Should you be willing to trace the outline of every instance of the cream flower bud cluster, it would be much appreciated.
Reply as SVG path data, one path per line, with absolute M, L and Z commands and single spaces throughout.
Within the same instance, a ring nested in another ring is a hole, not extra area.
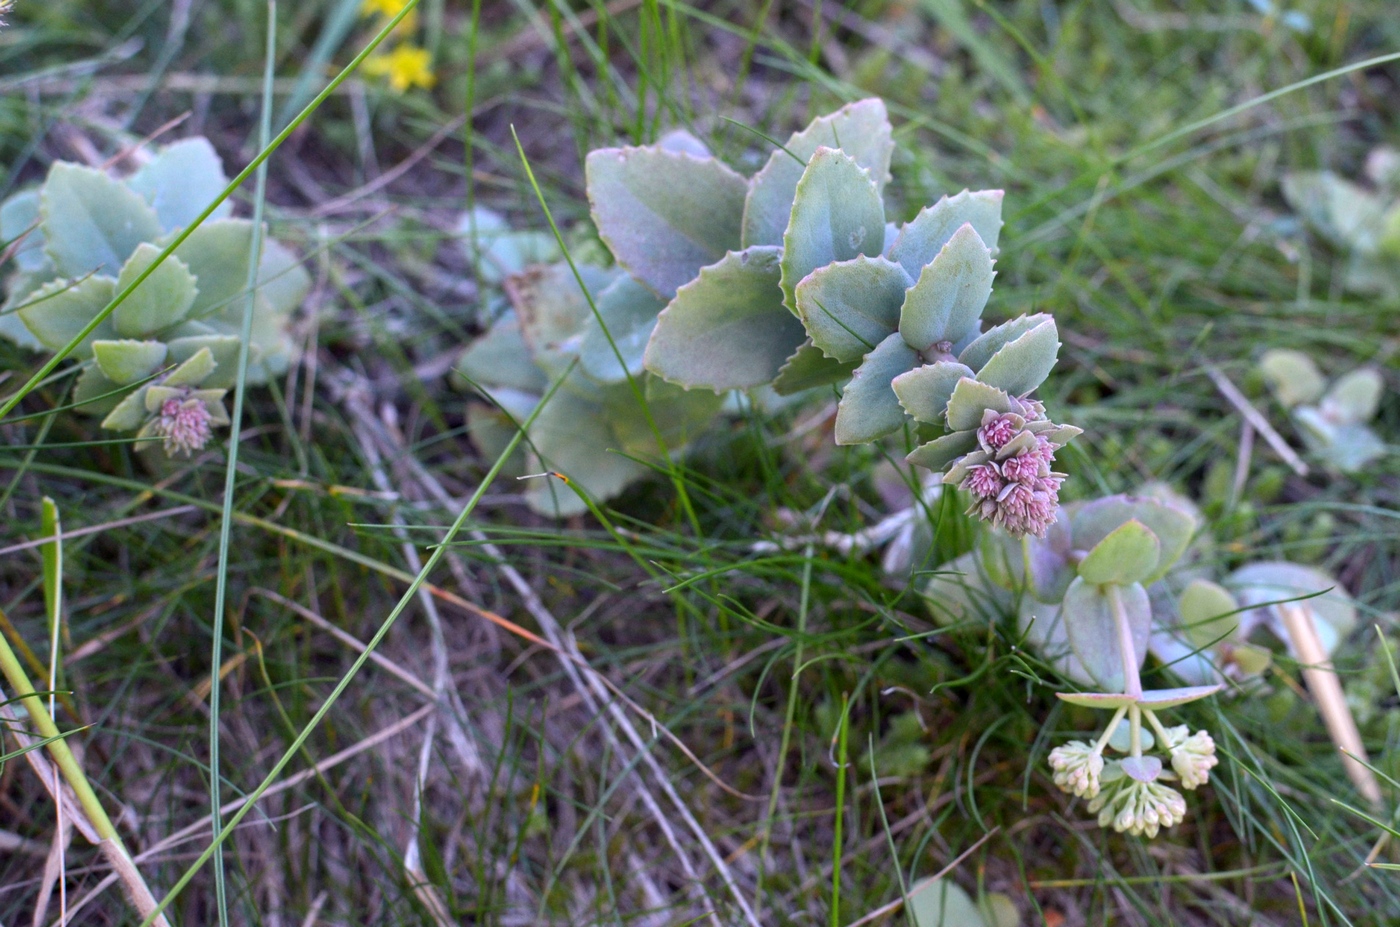
M 1120 708 L 1095 744 L 1074 740 L 1051 751 L 1048 760 L 1056 787 L 1067 793 L 1089 800 L 1088 810 L 1098 815 L 1098 825 L 1134 835 L 1155 837 L 1161 829 L 1171 827 L 1183 821 L 1187 809 L 1183 795 L 1162 780 L 1179 780 L 1181 788 L 1191 791 L 1208 782 L 1210 770 L 1218 764 L 1214 741 L 1205 730 L 1192 734 L 1186 725 L 1164 728 L 1152 710 L 1134 703 Z M 1170 770 L 1160 758 L 1147 753 L 1154 748 L 1169 754 Z M 1121 758 L 1105 759 L 1104 750 L 1111 748 L 1130 755 Z M 1158 733 L 1155 739 L 1143 729 L 1143 719 Z M 1123 719 L 1131 712 L 1131 723 Z

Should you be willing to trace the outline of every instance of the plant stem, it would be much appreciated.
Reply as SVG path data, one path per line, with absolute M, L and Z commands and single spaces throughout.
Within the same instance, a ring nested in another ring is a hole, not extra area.
M 46 748 L 101 841 L 99 847 L 118 874 L 128 891 L 139 914 L 146 919 L 155 918 L 154 923 L 167 925 L 165 918 L 157 914 L 157 902 L 132 861 L 131 856 L 52 717 L 44 708 L 42 699 L 38 696 L 19 659 L 4 636 L 0 634 L 0 671 L 25 707 L 35 728 L 43 739 L 47 740 Z M 55 801 L 62 801 L 61 795 L 55 794 Z
M 1143 691 L 1141 683 L 1134 639 L 1122 601 L 1120 587 L 1114 584 L 1107 584 L 1104 589 L 1111 608 L 1117 630 L 1120 654 L 1125 681 L 1124 694 L 1135 697 L 1141 697 Z
M 1130 757 L 1140 758 L 1142 754 L 1141 743 L 1142 719 L 1142 711 L 1139 705 L 1133 704 L 1127 707 L 1130 726 Z
M 846 777 L 846 770 L 848 765 L 849 693 L 843 693 L 841 718 L 839 723 L 837 755 L 835 813 L 833 844 L 833 860 L 832 897 L 830 915 L 830 927 L 839 927 L 841 867 L 843 856 L 843 825 Z

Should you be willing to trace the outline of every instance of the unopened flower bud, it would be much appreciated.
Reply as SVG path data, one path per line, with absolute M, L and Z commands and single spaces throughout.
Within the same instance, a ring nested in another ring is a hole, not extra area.
M 1100 778 L 1104 765 L 1102 755 L 1090 745 L 1081 741 L 1072 741 L 1053 750 L 1049 756 L 1049 764 L 1054 771 L 1053 780 L 1058 788 L 1077 797 L 1092 798 L 1100 792 Z

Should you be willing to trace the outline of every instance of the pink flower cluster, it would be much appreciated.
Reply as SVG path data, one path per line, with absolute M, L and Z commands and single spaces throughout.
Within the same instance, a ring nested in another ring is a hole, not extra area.
M 164 439 L 164 449 L 169 457 L 179 452 L 189 456 L 193 451 L 202 449 L 211 437 L 211 415 L 203 401 L 192 397 L 181 400 L 177 398 L 168 399 L 162 404 L 159 416 L 155 422 L 153 432 Z
M 1052 470 L 1056 446 L 1045 435 L 1027 429 L 1027 423 L 1039 417 L 1036 409 L 1028 409 L 1028 416 L 987 410 L 976 433 L 979 449 L 974 455 L 981 460 L 966 467 L 959 487 L 977 497 L 969 512 L 1014 535 L 1043 537 L 1055 520 L 1059 504 L 1058 492 L 1065 476 Z

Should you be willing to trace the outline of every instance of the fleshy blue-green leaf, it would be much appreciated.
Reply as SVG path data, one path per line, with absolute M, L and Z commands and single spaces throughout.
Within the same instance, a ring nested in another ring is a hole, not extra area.
M 970 223 L 986 246 L 995 254 L 1001 226 L 1003 190 L 989 190 L 970 192 L 965 190 L 951 197 L 945 196 L 932 206 L 926 207 L 912 220 L 904 225 L 890 251 L 890 258 L 902 265 L 911 278 L 917 278 L 924 267 L 934 259 L 959 228 Z
M 1079 693 L 1063 693 L 1056 693 L 1058 698 L 1070 704 L 1096 709 L 1111 710 L 1133 704 L 1138 700 L 1134 697 L 1122 694 L 1089 692 Z
M 1240 625 L 1239 605 L 1232 594 L 1222 586 L 1204 579 L 1195 579 L 1183 590 L 1177 601 L 1182 627 L 1186 637 L 1197 649 L 1214 646 L 1222 640 L 1230 640 Z
M 1023 396 L 1038 388 L 1056 364 L 1059 345 L 1057 328 L 1053 319 L 1046 320 L 1003 346 L 978 371 L 976 379 L 1004 390 L 1014 396 Z
M 867 443 L 895 431 L 905 423 L 906 415 L 890 384 L 894 377 L 918 363 L 918 356 L 897 333 L 892 333 L 871 351 L 855 371 L 840 400 L 835 425 L 835 440 L 838 445 Z
M 577 483 L 600 504 L 614 497 L 629 485 L 649 472 L 647 468 L 617 452 L 620 444 L 606 424 L 605 406 L 562 390 L 553 396 L 531 426 L 532 462 L 529 466 L 536 471 L 547 469 L 558 470 Z M 587 507 L 568 486 L 549 477 L 531 481 L 525 497 L 531 508 L 543 514 L 564 517 L 585 512 Z
M 531 268 L 506 280 L 506 290 L 520 320 L 521 333 L 537 365 L 552 379 L 562 375 L 577 355 L 579 331 L 592 314 L 587 295 L 594 298 L 623 273 L 617 269 L 605 269 L 587 264 L 578 264 L 578 277 L 565 262 Z M 579 287 L 579 277 L 587 288 L 588 295 Z
M 483 387 L 504 387 L 538 395 L 549 385 L 546 377 L 536 365 L 521 332 L 518 318 L 512 312 L 498 320 L 483 334 L 471 343 L 458 361 L 454 369 L 455 374 L 467 382 Z
M 1121 691 L 1126 683 L 1120 652 L 1118 628 L 1107 592 L 1081 578 L 1072 582 L 1066 591 L 1061 608 L 1065 619 L 1065 630 L 1072 649 L 1090 675 L 1107 691 Z M 1140 584 L 1109 588 L 1118 592 L 1133 640 L 1136 661 L 1139 667 L 1145 658 L 1151 622 L 1151 611 L 1146 592 Z
M 507 276 L 524 270 L 528 265 L 552 262 L 560 257 L 557 245 L 551 233 L 536 230 L 520 231 L 512 229 L 504 217 L 489 208 L 477 206 L 458 219 L 456 230 L 462 248 L 484 282 L 495 285 L 501 283 Z
M 146 400 L 150 387 L 143 386 L 120 400 L 106 416 L 100 424 L 103 429 L 118 431 L 130 431 L 139 428 L 149 415 L 146 406 Z
M 203 137 L 192 137 L 164 146 L 154 158 L 126 180 L 126 184 L 152 206 L 165 233 L 187 226 L 221 193 L 227 184 L 221 160 L 210 143 Z M 232 211 L 232 204 L 227 200 L 211 213 L 210 219 L 228 218 Z
M 830 357 L 841 362 L 857 361 L 897 329 L 905 291 L 913 282 L 899 265 L 880 257 L 871 258 L 861 255 L 852 260 L 836 262 L 814 270 L 797 285 L 795 292 L 797 311 L 813 343 Z
M 970 223 L 959 228 L 930 264 L 923 268 L 917 282 L 907 293 L 900 315 L 899 330 L 908 344 L 928 356 L 937 344 L 947 342 L 950 349 L 976 334 L 982 311 L 991 293 L 994 274 L 991 254 Z
M 848 379 L 860 362 L 843 363 L 830 358 L 810 341 L 805 342 L 785 361 L 771 385 L 775 392 L 782 396 L 792 395 L 803 390 L 828 385 Z
M 30 295 L 26 307 L 17 312 L 26 327 L 44 347 L 51 351 L 60 350 L 88 324 L 113 299 L 115 278 L 95 275 L 74 283 L 64 280 L 52 281 Z M 90 356 L 92 340 L 116 338 L 116 333 L 109 315 L 74 351 L 73 356 L 79 358 Z
M 1087 582 L 1097 585 L 1127 585 L 1140 582 L 1154 570 L 1160 555 L 1160 544 L 1156 536 L 1144 525 L 1135 519 L 1130 519 L 1111 532 L 1091 549 L 1078 566 L 1078 575 Z
M 151 376 L 164 364 L 167 354 L 167 345 L 157 341 L 119 340 L 102 340 L 93 342 L 92 348 L 97 365 L 107 379 L 118 385 L 128 385 Z
M 606 325 L 606 333 L 596 317 L 590 315 L 581 326 L 579 346 L 580 367 L 586 375 L 605 383 L 623 382 L 628 374 L 635 376 L 642 374 L 644 353 L 660 312 L 667 305 L 650 290 L 630 276 L 621 276 L 597 295 L 596 303 L 598 314 Z M 626 367 L 618 364 L 619 352 Z
M 659 317 L 644 354 L 646 368 L 666 380 L 686 388 L 704 388 L 716 391 L 751 388 L 774 380 L 785 361 L 803 341 L 805 333 L 800 322 L 783 307 L 779 282 L 779 248 L 756 247 L 728 254 L 718 263 L 702 269 L 698 278 L 681 289 Z
M 1384 388 L 1384 380 L 1375 368 L 1366 367 L 1349 372 L 1335 381 L 1322 400 L 1322 408 L 1329 412 L 1334 420 L 1343 425 L 1357 425 L 1370 421 L 1376 414 Z
M 237 378 L 237 362 L 241 339 L 231 335 L 202 335 L 173 339 L 166 343 L 169 349 L 168 361 L 176 363 L 187 361 L 203 350 L 207 350 L 215 363 L 214 370 L 198 383 L 204 387 L 228 389 L 235 385 Z
M 988 927 L 978 906 L 963 889 L 948 879 L 926 879 L 910 886 L 908 903 L 914 927 Z
M 1270 561 L 1247 564 L 1224 578 L 1223 585 L 1235 593 L 1241 605 L 1250 610 L 1241 614 L 1242 628 L 1251 628 L 1262 622 L 1271 625 L 1277 637 L 1288 641 L 1288 636 L 1273 607 L 1263 607 L 1265 603 L 1275 603 L 1300 599 L 1316 619 L 1314 623 L 1324 649 L 1329 655 L 1356 626 L 1357 610 L 1353 599 L 1336 579 L 1322 570 L 1285 561 Z
M 686 130 L 677 128 L 666 133 L 657 140 L 656 147 L 664 151 L 677 154 L 687 154 L 693 157 L 704 159 L 712 157 L 712 153 L 702 140 Z
M 40 195 L 38 190 L 30 190 L 13 195 L 0 204 L 0 248 L 8 247 L 23 235 L 23 241 L 13 254 L 16 268 L 25 273 L 52 273 L 53 269 L 44 248 L 44 236 L 40 224 Z
M 1208 697 L 1223 689 L 1223 684 L 1185 687 L 1167 689 L 1145 690 L 1138 702 L 1141 706 L 1154 710 L 1163 710 Z
M 1052 317 L 1044 312 L 1030 315 L 1024 315 L 995 326 L 978 336 L 961 351 L 957 359 L 977 371 L 983 366 L 1003 347 Z
M 98 170 L 64 162 L 55 162 L 41 191 L 41 216 L 46 250 L 60 275 L 74 278 L 93 273 L 115 277 L 126 260 L 140 243 L 157 240 L 161 231 L 156 214 L 134 191 Z
M 183 261 L 196 278 L 199 291 L 188 318 L 203 320 L 215 319 L 241 324 L 251 242 L 251 222 L 240 219 L 224 219 L 202 223 L 175 251 L 174 256 Z M 290 251 L 273 240 L 265 238 L 263 256 L 259 269 L 259 295 L 280 311 L 285 311 L 303 298 L 310 285 L 309 275 L 298 265 Z
M 955 432 L 979 428 L 985 412 L 988 408 L 1003 414 L 1013 409 L 1011 396 L 1001 390 L 973 379 L 964 378 L 958 381 L 948 401 L 946 414 L 948 427 Z
M 781 286 L 785 305 L 796 314 L 795 287 L 809 273 L 834 262 L 853 260 L 859 255 L 878 256 L 883 246 L 884 226 L 884 209 L 878 189 L 867 173 L 851 158 L 837 150 L 822 147 L 813 154 L 798 184 L 789 223 L 783 237 Z
M 23 322 L 18 310 L 29 303 L 33 295 L 52 280 L 52 267 L 46 264 L 48 273 L 17 273 L 9 278 L 7 295 L 0 309 L 0 336 L 28 350 L 38 351 L 43 349 L 43 345 Z
M 892 131 L 883 100 L 872 98 L 850 104 L 834 113 L 817 118 L 805 129 L 791 136 L 784 147 L 772 152 L 767 163 L 750 181 L 743 214 L 742 239 L 744 247 L 759 245 L 781 246 L 788 225 L 797 187 L 806 165 L 819 146 L 841 149 L 869 174 L 880 192 L 889 178 L 889 165 L 893 148 Z
M 682 285 L 694 279 L 700 268 L 721 260 L 727 251 L 740 249 L 740 230 L 747 187 L 745 179 L 714 158 L 700 158 L 654 147 L 598 149 L 586 157 L 587 192 L 592 215 L 601 237 L 622 267 L 667 299 Z
M 968 453 L 977 447 L 976 435 L 970 431 L 963 431 L 943 436 L 920 446 L 906 456 L 906 462 L 926 468 L 935 472 L 941 472 L 952 461 Z
M 921 366 L 895 377 L 892 386 L 904 410 L 917 421 L 932 424 L 941 423 L 949 400 L 960 379 L 973 377 L 973 371 L 961 363 L 945 361 Z
M 1196 520 L 1190 513 L 1151 498 L 1115 494 L 1083 505 L 1073 516 L 1073 544 L 1076 549 L 1089 550 L 1120 526 L 1131 519 L 1137 519 L 1156 536 L 1160 544 L 1159 561 L 1142 583 L 1149 584 L 1161 578 L 1185 551 L 1197 526 Z
M 84 367 L 76 380 L 70 399 L 80 414 L 97 416 L 109 413 L 120 403 L 123 397 L 118 393 L 119 385 L 107 379 L 96 365 L 92 364 Z
M 183 262 L 170 255 L 112 312 L 111 319 L 117 332 L 125 338 L 142 338 L 173 327 L 186 317 L 198 293 L 196 279 Z M 141 243 L 123 266 L 116 284 L 116 291 L 122 291 L 150 266 L 162 250 L 149 243 Z
M 1273 349 L 1265 352 L 1260 359 L 1258 366 L 1266 382 L 1280 403 L 1287 409 L 1306 403 L 1314 403 L 1322 397 L 1326 389 L 1326 381 L 1311 357 L 1300 351 L 1289 349 Z
M 705 390 L 687 390 L 654 377 L 646 377 L 645 398 L 650 415 L 669 451 L 678 452 L 696 438 L 711 422 L 721 409 L 725 397 Z M 660 452 L 655 435 L 630 390 L 627 396 L 610 404 L 608 411 L 609 419 L 622 451 L 644 457 L 656 457 Z
M 211 351 L 207 348 L 202 348 L 182 363 L 163 379 L 161 386 L 169 387 L 196 387 L 202 385 L 204 381 L 215 370 L 216 362 Z

